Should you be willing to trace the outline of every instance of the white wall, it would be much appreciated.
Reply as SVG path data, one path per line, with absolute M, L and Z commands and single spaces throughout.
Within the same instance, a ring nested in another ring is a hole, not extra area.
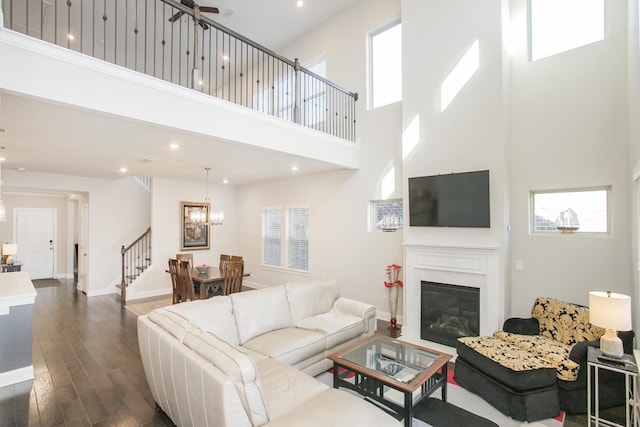
M 342 295 L 375 304 L 383 317 L 388 316 L 387 291 L 383 284 L 387 264 L 402 262 L 402 233 L 368 232 L 368 201 L 381 198 L 380 182 L 395 165 L 396 189 L 391 198 L 402 197 L 401 182 L 400 138 L 401 108 L 400 103 L 366 112 L 366 34 L 399 17 L 400 9 L 399 1 L 367 0 L 358 3 L 281 52 L 284 56 L 300 58 L 301 64 L 324 53 L 327 64 L 327 79 L 360 94 L 357 104 L 358 139 L 361 145 L 361 168 L 357 171 L 346 171 L 304 176 L 238 187 L 238 249 L 254 267 L 251 280 L 264 285 L 274 285 L 308 278 L 294 273 L 259 266 L 261 259 L 261 208 L 288 205 L 307 205 L 310 210 L 309 238 L 310 244 L 309 277 L 335 277 L 340 285 Z
M 88 193 L 89 207 L 89 268 L 87 280 L 87 292 L 88 296 L 115 292 L 114 284 L 120 282 L 121 261 L 120 246 L 128 244 L 145 231 L 149 224 L 150 209 L 150 194 L 131 178 L 112 180 L 31 172 L 20 172 L 10 169 L 3 169 L 2 173 L 5 187 L 13 191 L 19 190 L 48 192 Z M 59 239 L 64 237 L 59 235 Z
M 405 242 L 415 244 L 466 246 L 498 248 L 499 262 L 498 282 L 501 289 L 506 279 L 505 267 L 509 253 L 507 228 L 509 212 L 506 121 L 504 85 L 508 81 L 502 39 L 502 2 L 497 0 L 479 2 L 472 0 L 455 0 L 443 2 L 418 0 L 402 0 L 403 29 L 403 130 L 406 134 L 403 151 L 404 163 L 404 176 L 405 224 L 409 223 L 408 213 L 407 180 L 412 177 L 489 169 L 490 173 L 490 198 L 491 228 L 463 228 L 405 227 Z M 476 40 L 479 47 L 479 67 L 443 112 L 441 108 L 441 85 Z M 419 135 L 413 133 L 412 129 L 418 129 Z M 502 300 L 509 295 L 501 295 Z
M 212 226 L 210 230 L 210 248 L 204 250 L 180 251 L 180 201 L 204 202 L 206 194 L 205 174 L 203 170 L 203 180 L 200 182 L 153 179 L 153 192 L 151 200 L 152 254 L 152 266 L 134 285 L 127 290 L 127 300 L 135 299 L 171 293 L 171 284 L 169 276 L 166 272 L 168 258 L 175 258 L 176 253 L 193 253 L 195 264 L 218 265 L 220 253 L 244 255 L 237 250 L 236 237 L 236 229 L 243 226 L 238 217 L 236 206 L 236 188 L 232 186 L 209 184 L 209 195 L 213 210 L 225 212 L 225 223 L 220 226 Z M 253 272 L 254 265 L 245 259 L 245 272 Z
M 549 296 L 587 305 L 589 290 L 609 290 L 632 294 L 631 272 L 633 263 L 630 254 L 630 177 L 627 129 L 627 66 L 626 62 L 627 28 L 625 2 L 608 2 L 610 9 L 610 33 L 606 40 L 529 63 L 524 47 L 512 54 L 512 68 L 510 136 L 510 170 L 512 229 L 512 260 L 523 260 L 524 269 L 520 272 L 511 267 L 512 309 L 515 315 L 529 315 L 533 299 L 538 296 Z M 528 234 L 529 191 L 587 187 L 612 184 L 612 235 L 605 237 L 595 237 L 576 234 L 571 235 L 535 236 Z M 526 0 L 511 0 L 511 17 L 523 17 L 526 9 Z M 524 25 L 514 29 L 522 47 L 526 46 L 526 29 Z
M 640 120 L 636 120 L 640 115 L 640 12 L 640 8 L 638 0 L 628 0 L 628 92 L 629 110 L 628 115 L 629 119 L 629 168 L 636 175 L 640 175 Z M 637 314 L 640 304 L 640 290 L 637 259 L 639 259 L 638 250 L 639 241 L 638 237 L 639 233 L 638 220 L 640 216 L 638 208 L 638 193 L 640 189 L 640 181 L 631 185 L 631 226 L 632 282 L 633 286 L 632 293 Z M 640 331 L 640 316 L 636 316 L 634 331 Z

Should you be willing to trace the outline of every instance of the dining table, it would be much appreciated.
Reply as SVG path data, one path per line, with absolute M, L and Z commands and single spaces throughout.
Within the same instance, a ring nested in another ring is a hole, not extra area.
M 224 294 L 223 284 L 224 286 L 224 271 L 217 267 L 209 266 L 205 273 L 201 273 L 198 269 L 194 268 L 192 270 L 192 281 L 198 288 L 199 298 L 202 299 Z M 251 273 L 244 273 L 242 277 L 248 277 Z

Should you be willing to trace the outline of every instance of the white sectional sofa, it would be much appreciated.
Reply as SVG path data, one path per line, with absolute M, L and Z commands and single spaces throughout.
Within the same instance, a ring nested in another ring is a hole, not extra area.
M 278 426 L 349 426 L 399 426 L 399 421 L 357 396 L 347 392 L 331 388 L 312 377 L 332 366 L 327 355 L 363 337 L 373 334 L 375 329 L 375 307 L 340 296 L 335 280 L 319 280 L 295 283 L 174 305 L 155 310 L 148 315 L 138 317 L 138 337 L 144 369 L 156 404 L 179 426 L 212 426 L 217 427 Z

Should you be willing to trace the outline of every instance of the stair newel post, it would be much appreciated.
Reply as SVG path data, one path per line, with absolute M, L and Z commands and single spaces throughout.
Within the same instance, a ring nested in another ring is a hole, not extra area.
M 295 58 L 294 63 L 294 123 L 301 124 L 301 82 L 299 66 L 299 62 L 298 58 Z
M 125 305 L 126 301 L 126 291 L 127 283 L 126 285 L 125 266 L 125 256 L 126 250 L 124 245 L 122 245 L 121 250 L 122 269 L 121 274 L 121 291 L 120 300 L 122 305 Z

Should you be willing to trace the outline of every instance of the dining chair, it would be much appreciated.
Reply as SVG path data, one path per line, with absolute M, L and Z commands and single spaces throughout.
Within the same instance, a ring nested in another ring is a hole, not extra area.
M 184 291 L 184 296 L 183 301 L 189 301 L 199 299 L 199 294 L 196 294 L 194 284 L 192 278 L 192 268 L 191 263 L 188 259 L 184 259 L 179 261 L 178 278 L 179 278 L 180 286 Z
M 179 279 L 179 267 L 178 260 L 169 258 L 168 262 L 170 275 L 172 284 L 172 292 L 173 294 L 172 303 L 175 304 L 182 302 L 184 292 L 181 287 L 181 283 Z
M 193 254 L 189 253 L 179 253 L 177 254 L 176 255 L 176 259 L 179 261 L 184 260 L 188 260 L 190 264 L 191 268 L 193 268 Z
M 231 261 L 243 261 L 243 257 L 241 256 L 231 255 L 230 260 Z
M 244 269 L 244 261 L 230 261 L 224 271 L 224 282 L 223 287 L 224 295 L 229 295 L 237 292 L 241 292 L 242 288 L 243 275 Z
M 219 263 L 219 267 L 220 271 L 224 271 L 227 265 L 230 260 L 231 256 L 226 254 L 221 254 L 220 257 Z

